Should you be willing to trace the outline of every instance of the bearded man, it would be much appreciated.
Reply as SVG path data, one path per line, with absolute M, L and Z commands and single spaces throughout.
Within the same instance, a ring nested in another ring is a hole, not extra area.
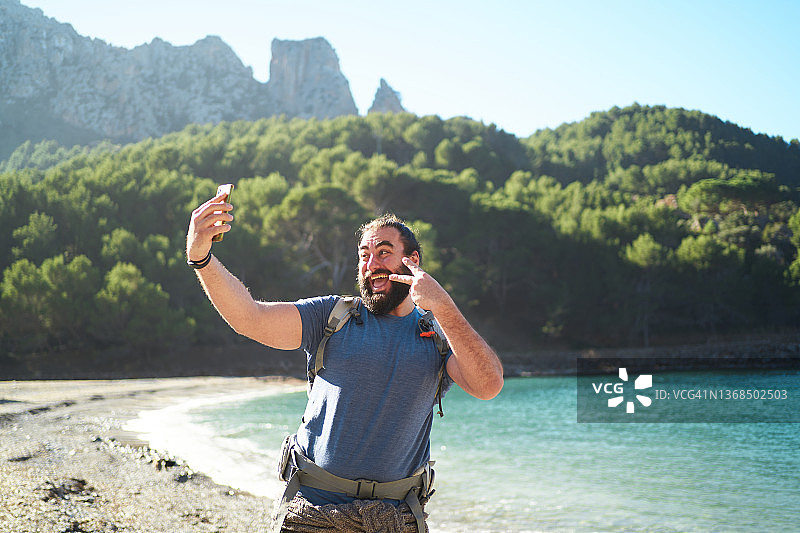
M 286 441 L 281 472 L 288 481 L 285 502 L 277 524 L 284 531 L 388 531 L 425 533 L 422 507 L 431 493 L 430 442 L 434 400 L 440 387 L 445 390 L 453 382 L 478 399 L 492 399 L 503 388 L 503 368 L 495 352 L 473 328 L 441 285 L 421 268 L 422 250 L 413 232 L 399 219 L 389 214 L 365 224 L 359 231 L 357 277 L 362 299 L 355 312 L 358 320 L 347 320 L 341 330 L 329 336 L 324 349 L 324 367 L 315 378 L 298 432 Z M 236 332 L 276 349 L 304 349 L 311 369 L 338 296 L 323 296 L 290 303 L 254 301 L 246 287 L 211 254 L 212 236 L 229 231 L 233 206 L 220 195 L 206 202 L 193 211 L 187 237 L 187 256 L 213 306 Z M 424 311 L 433 312 L 450 348 L 442 363 L 442 354 L 419 328 Z

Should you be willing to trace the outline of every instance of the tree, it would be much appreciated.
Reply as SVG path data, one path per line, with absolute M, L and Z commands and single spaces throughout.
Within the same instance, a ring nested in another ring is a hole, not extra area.
M 448 138 L 444 138 L 439 144 L 434 151 L 434 160 L 438 168 L 447 168 L 459 172 L 465 168 L 466 161 L 463 150 L 461 145 Z
M 362 204 L 367 206 L 376 216 L 385 213 L 392 199 L 404 194 L 409 184 L 409 180 L 407 174 L 398 171 L 397 164 L 383 156 L 374 156 L 365 162 L 366 166 L 357 175 L 353 176 L 352 191 Z
M 428 115 L 420 118 L 412 123 L 403 133 L 403 138 L 412 146 L 426 155 L 431 162 L 434 158 L 434 151 L 439 144 L 445 138 L 444 123 L 439 116 Z
M 90 329 L 96 338 L 108 346 L 121 342 L 138 350 L 147 355 L 157 348 L 163 348 L 177 342 L 184 342 L 189 336 L 193 322 L 187 319 L 182 311 L 169 308 L 169 295 L 162 290 L 161 286 L 147 280 L 136 266 L 129 263 L 118 263 L 106 274 L 104 287 L 95 295 L 94 302 L 96 312 Z
M 5 269 L 0 287 L 0 326 L 6 345 L 5 351 L 11 352 L 18 351 L 29 352 L 44 348 L 47 343 L 47 329 L 45 318 L 47 305 L 48 284 L 41 271 L 28 259 L 23 258 L 15 262 L 9 267 Z
M 743 251 L 721 243 L 709 235 L 700 235 L 685 237 L 675 252 L 675 257 L 682 272 L 684 281 L 687 285 L 685 292 L 693 296 L 688 302 L 688 313 L 692 320 L 703 329 L 715 329 L 721 326 L 740 323 L 744 320 L 746 309 L 741 307 L 737 297 L 742 295 L 743 284 L 740 271 L 744 256 Z
M 652 319 L 663 304 L 663 295 L 662 291 L 666 289 L 666 285 L 659 282 L 659 274 L 667 265 L 669 254 L 667 249 L 660 244 L 648 233 L 643 233 L 625 248 L 625 259 L 639 269 L 640 273 L 635 286 L 635 291 L 637 298 L 635 328 L 641 331 L 644 346 L 649 348 Z
M 343 188 L 332 185 L 317 185 L 308 187 L 298 187 L 291 190 L 277 208 L 269 213 L 265 220 L 265 228 L 269 238 L 282 240 L 305 271 L 303 277 L 308 285 L 337 293 L 352 287 L 352 283 L 345 283 L 346 275 L 355 271 L 356 246 L 355 231 L 368 217 L 364 209 Z M 319 277 L 320 271 L 328 271 L 327 279 Z
M 53 249 L 57 239 L 57 232 L 58 226 L 50 215 L 36 211 L 29 216 L 27 224 L 15 229 L 12 233 L 13 238 L 18 242 L 19 246 L 13 248 L 12 252 L 18 258 L 26 258 L 35 262 L 40 262 L 54 253 Z
M 140 240 L 130 231 L 122 227 L 117 227 L 111 233 L 102 237 L 103 245 L 101 252 L 102 256 L 109 268 L 114 265 L 121 262 L 125 262 L 137 265 L 141 267 L 141 259 L 142 253 Z
M 299 175 L 302 182 L 307 185 L 330 183 L 335 163 L 342 163 L 351 152 L 343 145 L 339 145 L 335 147 L 322 149 L 318 152 L 305 163 L 300 170 Z
M 91 302 L 101 285 L 101 278 L 98 270 L 86 256 L 81 255 L 68 262 L 64 254 L 45 260 L 41 267 L 41 272 L 48 285 L 46 294 L 47 304 L 44 317 L 44 321 L 50 335 L 61 344 L 76 346 L 88 346 L 86 333 L 93 317 L 93 308 L 86 303 Z

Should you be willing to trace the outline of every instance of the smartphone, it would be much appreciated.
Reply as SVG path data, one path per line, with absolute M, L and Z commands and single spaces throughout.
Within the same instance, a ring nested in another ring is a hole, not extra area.
M 232 192 L 234 188 L 234 184 L 225 184 L 218 186 L 216 196 L 223 194 L 225 195 L 222 199 L 223 201 L 230 202 L 230 197 Z M 223 240 L 224 233 L 220 233 L 212 236 L 212 242 L 218 242 Z M 219 222 L 215 222 L 215 226 L 220 226 L 224 223 L 221 221 L 217 221 Z M 220 211 L 216 211 L 215 213 L 220 213 Z

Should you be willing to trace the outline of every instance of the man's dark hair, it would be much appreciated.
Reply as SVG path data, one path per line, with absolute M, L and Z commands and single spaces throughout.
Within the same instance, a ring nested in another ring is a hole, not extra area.
M 404 249 L 403 254 L 407 256 L 411 255 L 415 250 L 418 254 L 420 267 L 422 264 L 422 249 L 414 233 L 405 223 L 405 222 L 393 214 L 388 213 L 362 225 L 358 231 L 358 238 L 360 242 L 365 232 L 384 228 L 388 227 L 392 227 L 398 230 Z

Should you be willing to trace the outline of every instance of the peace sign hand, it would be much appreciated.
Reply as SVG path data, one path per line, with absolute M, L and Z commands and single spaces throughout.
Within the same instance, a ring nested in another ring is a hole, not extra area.
M 413 261 L 408 257 L 402 257 L 403 264 L 411 271 L 411 275 L 394 274 L 390 274 L 389 278 L 390 280 L 410 285 L 410 289 L 409 294 L 416 305 L 425 310 L 430 310 L 436 315 L 444 310 L 449 306 L 456 306 L 449 295 L 433 277 L 424 271 Z

